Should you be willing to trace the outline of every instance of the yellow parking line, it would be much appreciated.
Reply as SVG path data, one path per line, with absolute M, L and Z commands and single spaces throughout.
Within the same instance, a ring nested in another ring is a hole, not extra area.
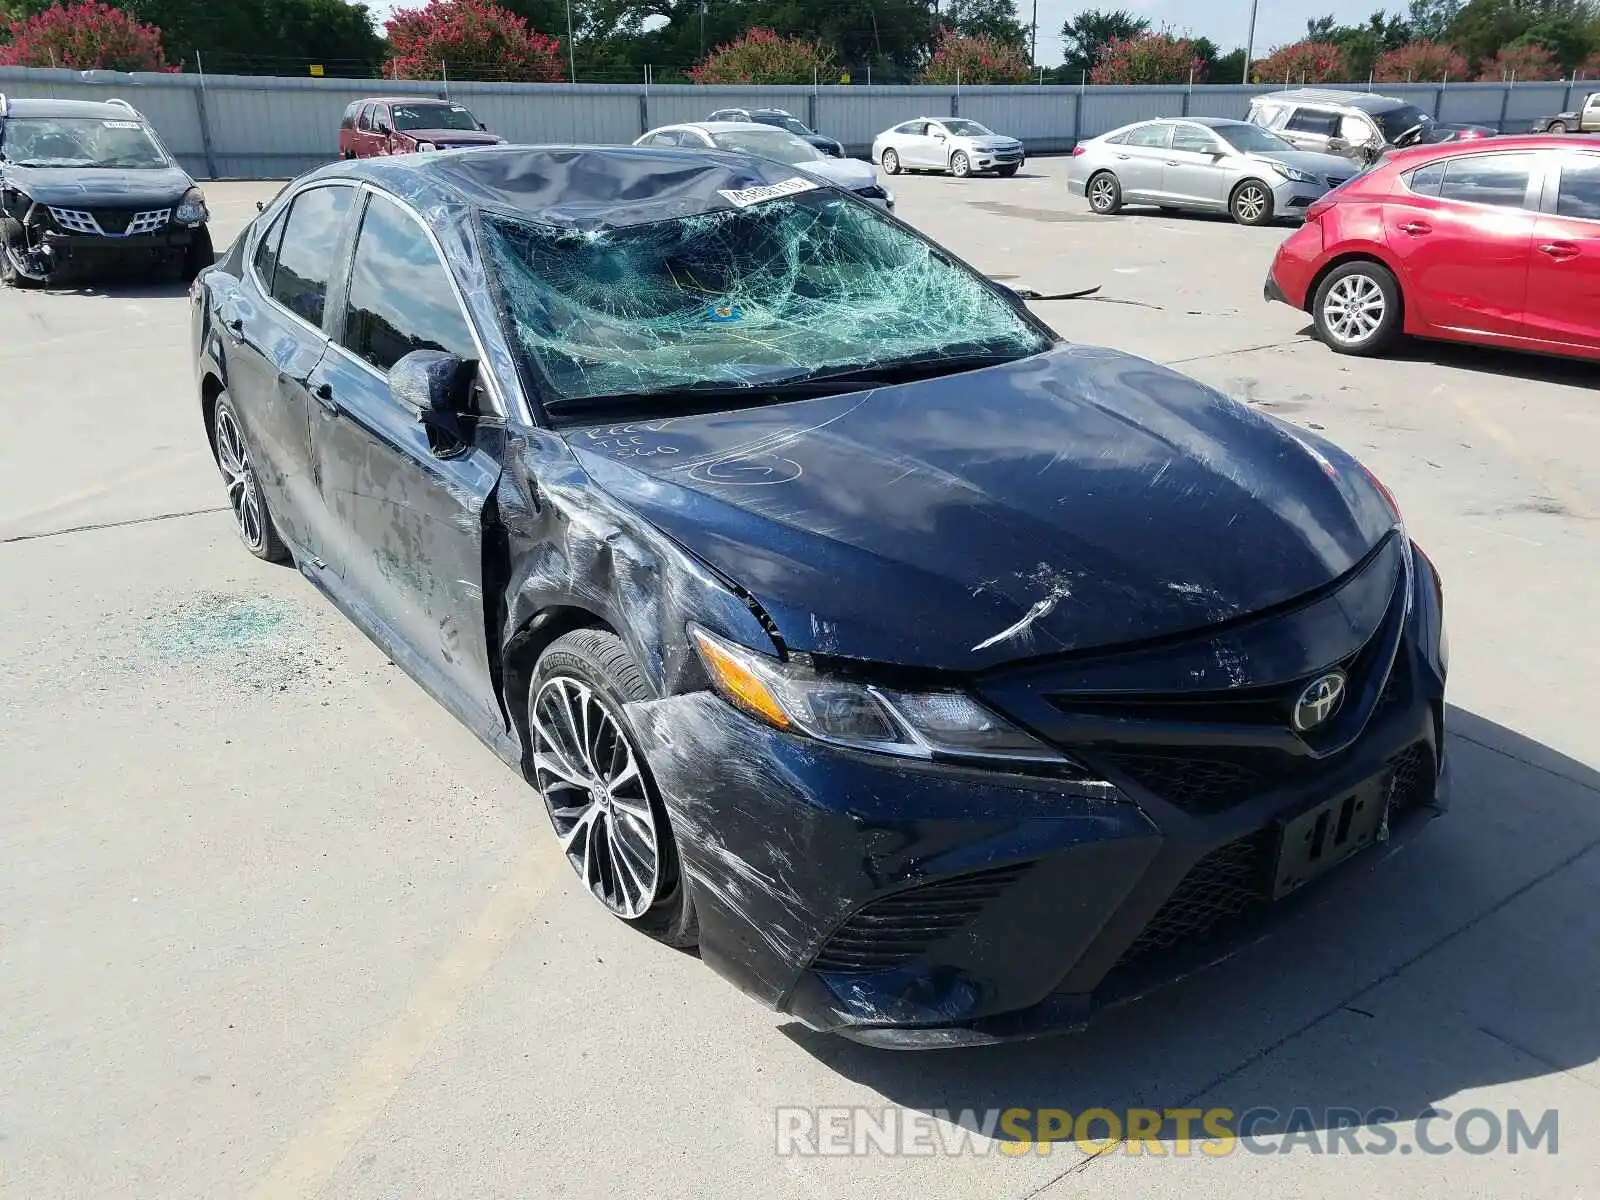
M 1546 494 L 1561 503 L 1571 515 L 1586 520 L 1595 520 L 1597 515 L 1594 509 L 1580 493 L 1558 478 L 1552 477 L 1546 468 L 1531 457 L 1513 435 L 1486 413 L 1475 403 L 1452 389 L 1447 389 L 1453 402 L 1464 416 L 1495 442 L 1514 460 L 1521 465 Z
M 353 1147 L 374 1124 L 441 1033 L 447 1029 L 557 877 L 559 857 L 550 844 L 529 855 L 499 887 L 469 930 L 441 961 L 341 1087 L 331 1104 L 296 1136 L 273 1169 L 253 1191 L 254 1200 L 304 1200 L 321 1195 Z

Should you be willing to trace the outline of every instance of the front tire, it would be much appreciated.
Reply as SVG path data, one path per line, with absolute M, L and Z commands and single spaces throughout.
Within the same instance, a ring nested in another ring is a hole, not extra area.
M 965 178 L 970 176 L 972 170 L 970 160 L 967 154 L 961 151 L 956 151 L 952 156 L 950 162 L 951 173 L 958 178 Z
M 223 477 L 238 533 L 247 550 L 256 557 L 268 562 L 283 563 L 290 561 L 290 552 L 276 530 L 242 434 L 242 426 L 229 396 L 224 391 L 216 399 L 213 415 L 213 444 L 218 465 Z
M 897 152 L 891 149 L 885 149 L 881 157 L 881 165 L 883 172 L 887 175 L 896 175 L 900 173 L 901 165 Z
M 1086 193 L 1091 210 L 1100 215 L 1114 215 L 1120 212 L 1123 206 L 1122 188 L 1116 176 L 1107 170 L 1093 176 L 1087 182 Z
M 667 813 L 625 708 L 628 703 L 652 699 L 654 694 L 620 639 L 608 631 L 588 627 L 556 639 L 541 656 L 529 688 L 528 719 L 534 779 L 566 857 L 589 892 L 617 918 L 658 940 L 681 949 L 698 944 L 698 926 Z
M 1393 274 L 1380 264 L 1368 261 L 1355 261 L 1337 267 L 1323 279 L 1314 296 L 1312 313 L 1318 337 L 1337 353 L 1358 356 L 1379 356 L 1393 345 L 1401 333 L 1403 322 L 1403 302 L 1398 283 Z
M 1270 223 L 1274 216 L 1274 200 L 1272 190 L 1264 183 L 1254 179 L 1244 181 L 1235 190 L 1230 199 L 1229 210 L 1232 217 L 1239 225 L 1257 227 Z
M 10 217 L 0 218 L 0 286 L 18 289 L 34 289 L 42 286 L 42 281 L 32 278 L 19 270 L 13 258 L 14 247 L 22 244 L 24 233 L 21 223 Z
M 1568 132 L 1566 122 L 1557 120 L 1550 123 L 1546 130 L 1549 134 L 1558 135 L 1564 134 Z

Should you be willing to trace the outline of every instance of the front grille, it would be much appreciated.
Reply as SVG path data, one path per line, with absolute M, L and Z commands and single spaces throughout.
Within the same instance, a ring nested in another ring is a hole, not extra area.
M 1101 752 L 1097 758 L 1181 810 L 1198 815 L 1211 815 L 1269 791 L 1291 779 L 1306 761 L 1296 756 L 1269 750 L 1207 750 L 1187 747 L 1162 750 Z
M 1240 916 L 1265 902 L 1270 892 L 1271 872 L 1277 833 L 1275 829 L 1265 829 L 1224 845 L 1199 860 L 1116 964 L 1120 967 L 1149 952 L 1166 949 L 1200 938 L 1227 919 Z
M 173 211 L 171 207 L 155 210 L 138 210 L 103 208 L 80 210 L 50 207 L 49 211 L 57 226 L 67 232 L 120 238 L 156 232 L 168 224 Z
M 811 965 L 818 971 L 855 973 L 887 969 L 903 964 L 963 927 L 1027 871 L 1029 863 L 977 872 L 913 888 L 872 901 L 848 917 L 827 940 Z

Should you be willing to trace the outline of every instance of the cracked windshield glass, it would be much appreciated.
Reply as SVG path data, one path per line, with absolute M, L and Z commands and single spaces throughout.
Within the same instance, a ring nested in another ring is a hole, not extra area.
M 840 371 L 977 355 L 1016 358 L 1042 352 L 1052 342 L 981 279 L 867 205 L 819 188 L 781 199 L 639 226 L 577 231 L 486 213 L 487 256 L 500 281 L 512 335 L 538 371 L 547 400 L 629 396 L 710 386 L 755 387 Z

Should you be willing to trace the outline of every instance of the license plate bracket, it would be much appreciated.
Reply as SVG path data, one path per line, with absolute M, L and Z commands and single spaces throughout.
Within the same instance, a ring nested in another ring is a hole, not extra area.
M 1273 880 L 1273 899 L 1279 899 L 1381 839 L 1386 822 L 1389 793 L 1388 776 L 1382 776 L 1355 789 L 1316 806 L 1285 823 L 1280 834 Z

